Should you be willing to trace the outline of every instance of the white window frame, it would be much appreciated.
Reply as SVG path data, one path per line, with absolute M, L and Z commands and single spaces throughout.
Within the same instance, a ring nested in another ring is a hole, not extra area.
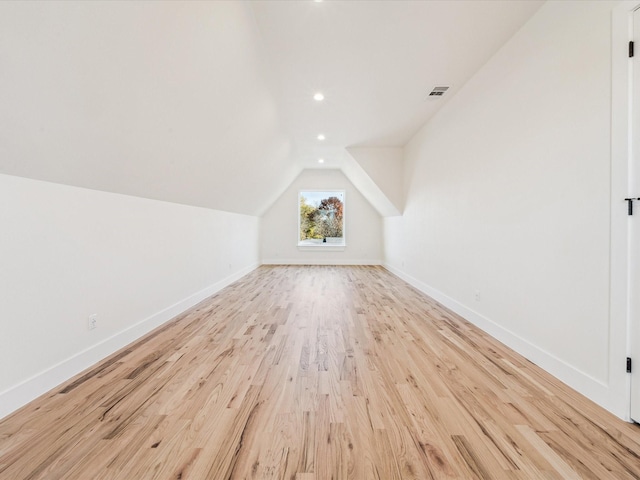
M 296 202 L 296 221 L 297 225 L 296 236 L 296 242 L 298 250 L 303 251 L 344 251 L 346 246 L 346 219 L 347 215 L 346 210 L 346 191 L 341 189 L 300 189 L 298 192 Z M 342 232 L 342 242 L 338 243 L 326 242 L 328 243 L 321 242 L 314 244 L 301 244 L 300 237 L 300 199 L 303 193 L 326 193 L 331 194 L 336 193 L 342 196 L 343 209 Z

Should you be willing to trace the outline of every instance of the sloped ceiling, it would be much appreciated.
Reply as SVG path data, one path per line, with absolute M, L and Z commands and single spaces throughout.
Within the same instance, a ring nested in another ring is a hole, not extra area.
M 249 214 L 256 214 L 295 178 L 300 169 L 291 159 L 291 137 L 284 132 L 274 91 L 278 83 L 272 72 L 249 5 L 241 2 L 46 2 L 0 2 L 0 172 L 78 186 Z
M 97 2 L 0 2 L 0 173 L 253 215 L 262 213 L 304 168 L 318 168 L 318 157 L 325 158 L 324 168 L 341 168 L 350 176 L 367 175 L 365 168 L 354 168 L 347 147 L 401 147 L 542 4 L 538 1 L 332 1 L 174 2 L 163 1 Z M 426 99 L 431 87 L 444 84 L 452 87 L 445 97 L 435 101 Z M 314 102 L 311 95 L 320 90 L 327 96 L 324 102 Z M 372 188 L 370 195 L 384 195 L 384 188 Z M 319 132 L 327 135 L 323 143 L 316 138 Z

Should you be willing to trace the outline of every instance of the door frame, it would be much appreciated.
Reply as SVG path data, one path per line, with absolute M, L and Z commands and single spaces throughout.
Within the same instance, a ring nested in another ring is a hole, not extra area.
M 628 219 L 625 199 L 628 195 L 629 164 L 632 158 L 631 151 L 632 142 L 631 129 L 631 63 L 628 57 L 628 43 L 632 37 L 632 12 L 640 7 L 640 0 L 625 0 L 612 11 L 612 80 L 611 153 L 611 206 L 610 285 L 610 349 L 609 382 L 611 393 L 624 392 L 619 399 L 609 399 L 615 407 L 616 413 L 631 422 L 631 375 L 626 372 L 626 357 L 631 355 L 631 319 L 629 313 L 629 304 L 631 289 L 629 274 L 630 249 Z M 635 358 L 635 369 L 640 368 L 640 358 Z M 640 203 L 635 202 L 636 211 L 640 210 Z

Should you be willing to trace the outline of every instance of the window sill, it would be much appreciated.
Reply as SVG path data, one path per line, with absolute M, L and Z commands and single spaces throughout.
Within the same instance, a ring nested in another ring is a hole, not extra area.
M 346 246 L 345 244 L 319 244 L 317 245 L 298 245 L 297 247 L 299 251 L 344 251 Z

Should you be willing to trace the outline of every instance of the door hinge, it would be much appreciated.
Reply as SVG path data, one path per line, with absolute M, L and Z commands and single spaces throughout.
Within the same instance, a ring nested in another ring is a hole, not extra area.
M 634 42 L 632 41 L 629 42 L 628 50 L 628 54 L 629 58 L 635 57 L 634 56 Z
M 637 199 L 635 198 L 625 198 L 624 200 L 628 203 L 627 208 L 628 206 L 628 216 L 634 215 L 633 214 L 633 202 Z
M 632 371 L 632 361 L 630 357 L 627 357 L 626 360 L 626 371 L 627 373 L 631 373 Z
M 623 199 L 627 202 L 628 214 L 629 216 L 633 215 L 633 202 L 636 200 L 640 200 L 640 196 L 639 198 L 627 198 Z

